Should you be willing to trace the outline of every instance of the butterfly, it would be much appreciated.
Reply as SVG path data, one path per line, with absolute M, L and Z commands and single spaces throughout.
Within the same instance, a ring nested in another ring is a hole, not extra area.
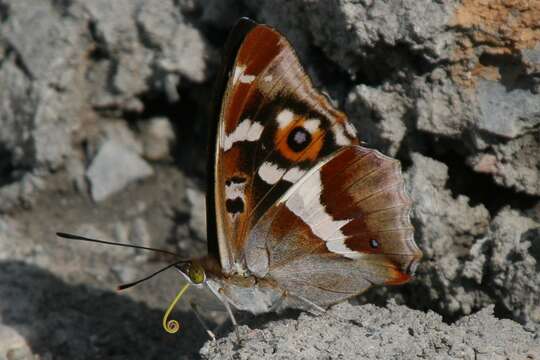
M 411 279 L 422 253 L 414 242 L 414 235 L 409 216 L 411 202 L 405 191 L 399 161 L 359 145 L 355 129 L 344 114 L 334 108 L 328 98 L 316 90 L 303 69 L 290 43 L 276 29 L 242 18 L 229 35 L 222 72 L 216 86 L 214 142 L 210 149 L 209 176 L 207 195 L 208 256 L 192 262 L 189 267 L 203 269 L 206 284 L 224 302 L 255 314 L 269 311 L 281 300 L 285 306 L 300 307 L 312 306 L 326 307 L 361 293 L 373 285 L 401 284 Z
M 230 307 L 258 314 L 289 307 L 304 309 L 322 309 L 360 294 L 372 286 L 401 284 L 410 280 L 422 255 L 414 240 L 414 232 L 410 219 L 411 202 L 404 189 L 404 184 L 399 161 L 360 145 L 354 127 L 343 113 L 333 107 L 329 99 L 315 88 L 303 69 L 290 43 L 275 29 L 243 17 L 228 37 L 223 66 L 215 87 L 214 113 L 208 167 L 207 212 L 208 255 L 202 258 L 173 264 L 191 283 L 206 286 L 224 303 L 232 316 Z

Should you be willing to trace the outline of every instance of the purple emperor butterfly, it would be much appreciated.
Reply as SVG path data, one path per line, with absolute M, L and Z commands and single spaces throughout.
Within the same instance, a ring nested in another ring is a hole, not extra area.
M 231 315 L 230 306 L 257 314 L 285 307 L 321 309 L 359 294 L 374 285 L 402 284 L 410 280 L 422 254 L 415 243 L 409 215 L 411 202 L 405 191 L 399 161 L 359 145 L 355 129 L 344 114 L 334 108 L 326 97 L 316 90 L 300 64 L 291 45 L 280 33 L 268 26 L 241 19 L 229 36 L 224 64 L 216 85 L 215 117 L 208 170 L 207 215 L 209 253 L 206 257 L 174 264 L 191 283 L 207 286 L 225 305 Z

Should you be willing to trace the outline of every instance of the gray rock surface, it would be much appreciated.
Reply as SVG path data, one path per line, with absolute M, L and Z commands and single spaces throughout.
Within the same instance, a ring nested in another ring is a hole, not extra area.
M 170 122 L 166 117 L 157 117 L 148 120 L 147 122 L 143 123 L 143 149 L 145 158 L 155 161 L 164 160 L 168 159 L 171 154 L 171 147 L 175 140 L 175 134 Z
M 486 173 L 492 175 L 496 183 L 506 187 L 512 188 L 518 191 L 537 196 L 540 194 L 540 157 L 536 155 L 540 154 L 540 133 L 533 131 L 499 144 L 492 146 L 489 152 L 481 152 L 470 157 L 469 161 L 473 166 L 476 171 Z
M 192 187 L 188 187 L 186 190 L 186 195 L 189 205 L 191 209 L 190 220 L 189 224 L 190 228 L 198 238 L 202 239 L 206 239 L 206 210 L 205 197 L 203 193 Z
M 445 185 L 448 180 L 448 167 L 444 164 L 418 154 L 412 154 L 413 166 L 407 171 L 412 200 L 415 205 L 412 216 L 417 232 L 416 236 L 425 255 L 425 259 L 419 272 L 417 284 L 424 289 L 423 295 L 429 295 L 432 303 L 436 303 L 443 313 L 449 314 L 456 313 L 468 314 L 477 307 L 476 303 L 483 294 L 477 295 L 470 288 L 464 289 L 465 284 L 461 274 L 468 251 L 480 239 L 485 236 L 488 231 L 490 217 L 488 212 L 484 206 L 480 205 L 473 207 L 469 205 L 469 200 L 466 196 L 460 195 L 455 199 L 449 190 L 444 189 Z
M 135 153 L 118 144 L 117 142 L 107 141 L 100 148 L 96 156 L 92 161 L 87 171 L 86 175 L 90 183 L 92 198 L 96 201 L 103 201 L 108 197 L 122 189 L 129 183 L 149 176 L 153 174 L 152 167 Z
M 534 335 L 524 330 L 514 321 L 496 319 L 492 314 L 494 308 L 487 308 L 450 325 L 443 322 L 440 316 L 432 312 L 424 313 L 391 303 L 385 308 L 372 305 L 356 306 L 345 304 L 336 306 L 322 316 L 302 314 L 296 319 L 286 319 L 273 322 L 254 329 L 244 326 L 240 327 L 240 345 L 234 333 L 215 342 L 207 342 L 201 350 L 201 354 L 204 359 L 317 359 L 406 359 L 536 359 L 540 357 L 540 343 Z

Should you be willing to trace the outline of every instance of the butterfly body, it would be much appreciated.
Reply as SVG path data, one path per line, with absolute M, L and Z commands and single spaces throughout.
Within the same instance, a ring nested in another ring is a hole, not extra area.
M 198 261 L 206 273 L 206 284 L 219 298 L 241 310 L 260 313 L 283 307 L 297 307 L 306 308 L 306 304 L 324 307 L 357 295 L 373 285 L 404 283 L 410 279 L 421 254 L 414 241 L 409 215 L 411 204 L 405 191 L 399 162 L 376 151 L 360 146 L 354 128 L 343 113 L 335 109 L 327 98 L 315 89 L 302 68 L 291 46 L 283 36 L 270 27 L 243 18 L 231 33 L 227 47 L 228 53 L 221 76 L 217 83 L 216 119 L 209 171 L 210 175 L 207 198 L 207 217 L 209 240 L 209 256 Z

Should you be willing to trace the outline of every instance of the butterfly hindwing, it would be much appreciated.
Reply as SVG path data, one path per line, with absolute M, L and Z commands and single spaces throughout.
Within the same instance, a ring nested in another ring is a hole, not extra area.
M 399 162 L 370 149 L 357 146 L 350 146 L 339 150 L 313 168 L 281 197 L 263 216 L 251 232 L 246 251 L 247 268 L 258 277 L 268 276 L 276 281 L 283 290 L 314 301 L 319 305 L 327 305 L 358 294 L 374 284 L 396 284 L 406 282 L 410 277 L 421 254 L 413 239 L 413 230 L 409 218 L 411 203 L 405 192 Z
M 217 131 L 217 141 L 215 150 L 214 189 L 217 230 L 222 265 L 225 273 L 233 271 L 234 264 L 242 261 L 243 253 L 248 233 L 261 217 L 290 187 L 323 158 L 342 147 L 357 143 L 355 130 L 344 114 L 334 109 L 326 97 L 315 90 L 310 80 L 303 70 L 291 46 L 283 36 L 268 26 L 250 24 L 249 31 L 245 31 L 246 25 L 241 23 L 241 29 L 244 33 L 233 62 L 229 66 L 227 86 L 223 96 Z

